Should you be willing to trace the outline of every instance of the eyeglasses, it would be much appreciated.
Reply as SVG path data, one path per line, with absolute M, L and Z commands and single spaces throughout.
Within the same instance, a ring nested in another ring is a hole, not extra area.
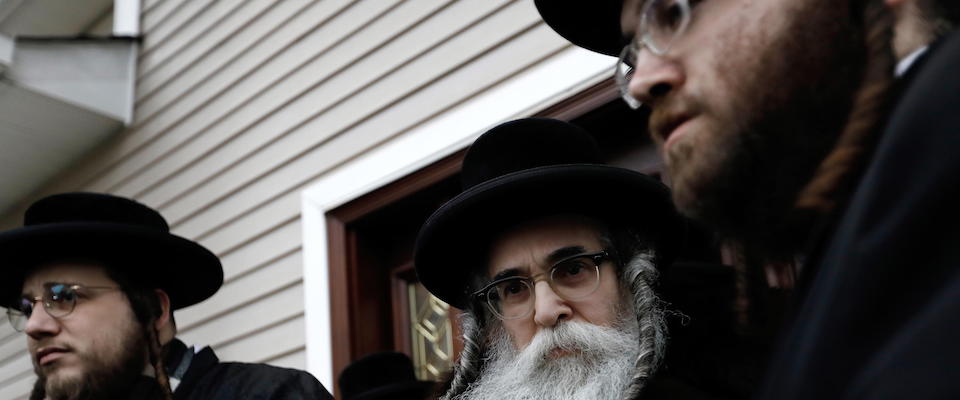
M 615 82 L 624 101 L 633 109 L 639 109 L 643 103 L 629 93 L 629 85 L 634 72 L 635 62 L 640 51 L 645 47 L 654 54 L 660 56 L 666 54 L 674 40 L 685 32 L 691 20 L 692 12 L 690 2 L 698 3 L 703 0 L 649 0 L 644 6 L 641 13 L 639 31 L 631 42 L 622 49 L 615 68 Z
M 47 314 L 56 319 L 65 317 L 74 311 L 78 299 L 85 290 L 120 290 L 120 287 L 92 286 L 84 286 L 75 284 L 55 283 L 45 283 L 42 296 L 32 297 L 22 297 L 17 305 L 7 309 L 8 320 L 14 329 L 19 332 L 23 332 L 28 321 L 34 311 L 34 304 L 41 300 Z
M 600 278 L 600 265 L 604 259 L 610 258 L 609 252 L 601 251 L 596 253 L 574 255 L 559 261 L 550 268 L 547 282 L 554 291 L 561 297 L 567 300 L 577 300 L 582 299 L 594 293 L 599 286 Z M 534 308 L 534 283 L 547 272 L 528 277 L 516 276 L 496 280 L 477 291 L 472 295 L 479 301 L 484 302 L 495 315 L 502 319 L 507 320 L 523 318 L 529 316 Z

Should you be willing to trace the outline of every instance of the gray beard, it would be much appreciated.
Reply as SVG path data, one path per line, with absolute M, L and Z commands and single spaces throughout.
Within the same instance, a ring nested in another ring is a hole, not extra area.
M 492 333 L 487 360 L 480 378 L 455 399 L 462 400 L 552 400 L 561 399 L 584 400 L 610 400 L 623 398 L 633 379 L 640 350 L 638 325 L 632 312 L 623 312 L 617 326 L 607 327 L 581 322 L 562 322 L 553 328 L 541 330 L 525 349 L 518 351 L 507 333 L 501 328 L 496 328 Z M 550 354 L 556 349 L 566 350 L 573 354 L 554 359 Z

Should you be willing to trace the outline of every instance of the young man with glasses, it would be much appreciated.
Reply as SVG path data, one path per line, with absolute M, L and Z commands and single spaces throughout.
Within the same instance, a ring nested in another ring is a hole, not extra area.
M 773 265 L 800 263 L 800 298 L 792 324 L 769 373 L 763 398 L 911 398 L 956 397 L 960 392 L 954 360 L 960 357 L 960 321 L 955 317 L 960 310 L 960 258 L 957 178 L 960 174 L 960 74 L 956 73 L 960 60 L 960 2 L 951 0 L 610 0 L 602 2 L 535 0 L 540 13 L 551 27 L 577 45 L 619 58 L 614 77 L 627 104 L 649 109 L 648 132 L 661 148 L 678 209 L 757 251 Z
M 466 154 L 461 174 L 464 191 L 438 209 L 423 225 L 416 243 L 415 264 L 419 279 L 433 295 L 460 309 L 464 347 L 443 399 L 475 400 L 486 399 L 575 399 L 606 400 L 635 398 L 645 388 L 664 357 L 665 336 L 662 305 L 653 289 L 660 270 L 676 256 L 683 234 L 683 223 L 673 208 L 667 189 L 656 180 L 631 170 L 603 165 L 593 139 L 579 128 L 557 120 L 532 118 L 503 123 L 479 137 Z
M 189 348 L 177 339 L 173 311 L 201 302 L 216 293 L 223 281 L 223 272 L 218 258 L 197 243 L 171 234 L 161 214 L 135 201 L 105 194 L 89 193 L 66 193 L 43 198 L 29 206 L 21 228 L 0 233 L 0 255 L 4 260 L 0 285 L 0 304 L 7 309 L 7 318 L 14 329 L 25 333 L 37 380 L 31 399 L 75 400 L 84 399 L 275 399 L 332 398 L 316 379 L 304 372 L 259 364 L 221 363 L 210 348 Z

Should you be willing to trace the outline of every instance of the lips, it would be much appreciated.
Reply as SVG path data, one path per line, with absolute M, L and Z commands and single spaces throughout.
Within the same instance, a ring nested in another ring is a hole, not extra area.
M 680 126 L 691 119 L 691 117 L 684 113 L 676 113 L 678 114 L 658 115 L 651 117 L 651 131 L 656 139 L 658 139 L 666 148 L 666 144 Z
M 37 362 L 40 366 L 44 366 L 48 364 L 52 363 L 61 357 L 69 351 L 65 348 L 59 347 L 46 347 L 39 349 L 36 353 L 36 358 Z

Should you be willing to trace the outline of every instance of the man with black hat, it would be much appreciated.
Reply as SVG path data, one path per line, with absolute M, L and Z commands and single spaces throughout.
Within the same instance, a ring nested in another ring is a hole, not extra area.
M 168 225 L 159 213 L 135 201 L 105 194 L 89 193 L 65 193 L 42 198 L 27 209 L 22 228 L 0 233 L 0 255 L 3 259 L 0 305 L 4 306 L 13 329 L 26 333 L 29 350 L 38 379 L 30 399 L 279 399 L 332 398 L 317 380 L 305 372 L 259 364 L 221 363 L 210 348 L 194 349 L 177 340 L 173 311 L 201 302 L 214 294 L 223 283 L 223 270 L 217 257 L 199 244 L 169 233 Z
M 649 108 L 649 133 L 661 147 L 678 209 L 757 251 L 774 266 L 802 262 L 798 310 L 768 376 L 763 398 L 954 398 L 960 395 L 960 376 L 954 362 L 960 357 L 960 301 L 960 221 L 958 217 L 960 162 L 960 74 L 956 73 L 960 60 L 960 3 L 955 0 L 629 0 L 579 1 L 535 0 L 543 19 L 562 36 L 582 47 L 618 58 L 614 77 L 625 101 L 633 108 Z
M 433 295 L 464 311 L 461 318 L 464 346 L 444 399 L 628 399 L 637 396 L 657 369 L 666 340 L 661 305 L 653 289 L 660 269 L 675 258 L 684 228 L 669 199 L 669 191 L 655 179 L 630 170 L 603 165 L 596 145 L 587 133 L 570 124 L 556 120 L 533 118 L 507 122 L 483 134 L 467 151 L 461 173 L 464 191 L 437 210 L 423 225 L 416 243 L 415 264 L 419 279 Z

